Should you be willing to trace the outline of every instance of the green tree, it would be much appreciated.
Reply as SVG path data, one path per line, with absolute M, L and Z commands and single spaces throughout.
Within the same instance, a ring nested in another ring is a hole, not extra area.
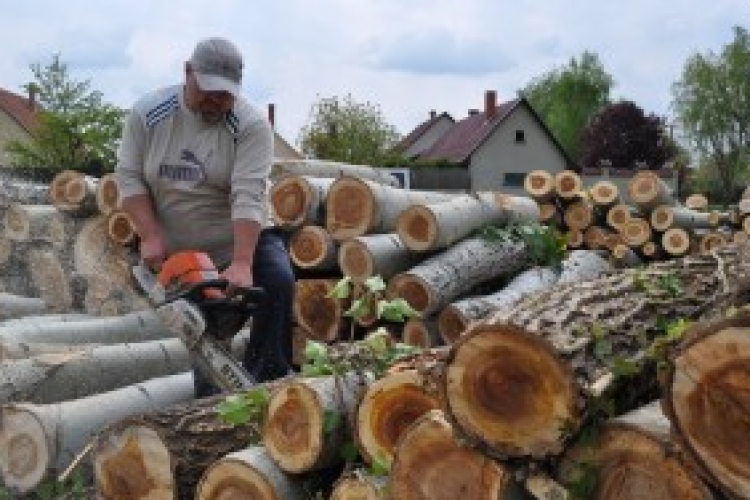
M 594 114 L 610 103 L 610 92 L 614 84 L 612 77 L 606 72 L 595 53 L 585 51 L 578 59 L 573 57 L 567 66 L 557 68 L 533 80 L 518 93 L 525 97 L 574 161 L 579 161 L 581 135 L 584 128 Z
M 71 78 L 66 65 L 57 53 L 49 65 L 34 64 L 30 67 L 35 81 L 26 85 L 26 89 L 34 94 L 40 106 L 40 126 L 31 142 L 11 141 L 6 148 L 11 153 L 13 166 L 46 168 L 55 171 L 67 169 L 86 170 L 97 164 L 104 166 L 105 171 L 114 167 L 117 146 L 120 137 L 124 111 L 103 101 L 102 93 L 92 89 L 90 81 L 76 81 Z
M 300 141 L 302 152 L 316 158 L 338 161 L 355 164 L 365 164 L 375 166 L 381 166 L 392 163 L 393 156 L 392 149 L 400 138 L 395 128 L 386 122 L 378 106 L 368 103 L 360 103 L 355 101 L 349 93 L 342 100 L 337 97 L 321 98 L 312 106 L 308 123 L 302 128 Z
M 709 51 L 706 55 L 696 54 L 687 59 L 680 79 L 673 84 L 673 106 L 678 122 L 689 145 L 699 156 L 699 164 L 707 170 L 701 173 L 707 186 L 713 186 L 711 193 L 719 203 L 736 201 L 741 185 L 746 182 L 750 125 L 750 36 L 744 28 L 734 27 L 734 40 L 725 46 L 719 54 Z

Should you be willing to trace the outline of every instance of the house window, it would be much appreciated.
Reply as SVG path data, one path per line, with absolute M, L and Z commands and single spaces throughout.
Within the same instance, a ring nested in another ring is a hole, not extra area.
M 509 172 L 504 174 L 503 185 L 507 187 L 524 187 L 524 182 L 526 175 L 525 173 L 519 173 Z
M 515 135 L 515 143 L 525 143 L 525 134 L 523 130 L 516 130 Z

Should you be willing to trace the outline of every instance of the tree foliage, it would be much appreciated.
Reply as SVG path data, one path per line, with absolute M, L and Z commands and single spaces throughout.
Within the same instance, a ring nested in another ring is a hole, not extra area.
M 646 115 L 643 110 L 631 101 L 620 101 L 605 108 L 593 117 L 589 125 L 584 129 L 580 165 L 585 168 L 608 166 L 617 169 L 634 169 L 640 166 L 653 170 L 662 168 L 665 162 L 673 158 L 678 153 L 675 144 L 665 132 L 665 124 L 663 119 L 653 114 Z
M 40 107 L 40 126 L 31 142 L 11 141 L 6 148 L 11 153 L 13 166 L 46 168 L 54 171 L 66 169 L 85 170 L 95 164 L 107 166 L 111 169 L 115 163 L 116 151 L 121 132 L 124 111 L 103 101 L 102 93 L 92 89 L 90 81 L 75 81 L 71 77 L 67 66 L 57 53 L 46 67 L 36 62 L 31 68 L 35 81 L 26 85 L 27 90 L 34 94 Z
M 721 53 L 696 54 L 690 57 L 685 65 L 680 79 L 673 84 L 673 106 L 684 135 L 692 147 L 700 156 L 700 164 L 708 167 L 705 173 L 707 186 L 712 186 L 712 194 L 722 201 L 736 201 L 736 196 L 747 170 L 750 123 L 750 36 L 744 28 L 734 27 L 734 40 L 722 48 Z
M 400 138 L 394 127 L 386 122 L 378 106 L 368 103 L 358 103 L 349 94 L 342 99 L 337 97 L 321 98 L 312 106 L 308 123 L 302 130 L 300 140 L 302 152 L 312 157 L 354 164 L 365 164 L 375 166 L 380 166 L 391 163 L 393 154 L 392 149 Z
M 576 162 L 579 158 L 581 134 L 591 117 L 610 102 L 610 92 L 614 84 L 612 77 L 605 71 L 596 54 L 586 51 L 578 59 L 572 58 L 568 65 L 551 71 L 533 80 L 520 92 L 530 103 L 566 151 Z

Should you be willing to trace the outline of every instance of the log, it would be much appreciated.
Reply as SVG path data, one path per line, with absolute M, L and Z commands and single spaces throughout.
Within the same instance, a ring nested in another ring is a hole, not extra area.
M 638 254 L 630 247 L 624 244 L 617 244 L 611 250 L 612 259 L 617 267 L 622 268 L 635 268 L 640 266 L 643 262 Z
M 272 218 L 277 225 L 285 229 L 292 229 L 307 225 L 322 225 L 325 221 L 324 213 L 325 201 L 328 191 L 335 180 L 334 178 L 323 178 L 304 176 L 290 176 L 280 180 L 273 185 L 270 193 L 271 211 Z
M 708 254 L 720 247 L 729 243 L 729 239 L 727 235 L 717 231 L 709 231 L 699 236 L 698 244 L 698 252 L 704 254 Z
M 423 254 L 412 252 L 395 233 L 359 236 L 346 240 L 339 246 L 338 261 L 342 274 L 360 283 L 373 276 L 379 276 L 386 281 L 395 275 L 412 267 L 426 258 Z
M 416 370 L 406 370 L 387 374 L 368 387 L 357 407 L 355 424 L 353 428 L 355 441 L 365 462 L 371 466 L 375 464 L 390 467 L 398 441 L 412 424 L 429 411 L 440 408 L 440 402 L 434 390 L 431 394 L 428 389 L 429 381 Z
M 426 205 L 414 204 L 402 211 L 398 218 L 397 233 L 408 249 L 420 252 L 442 249 L 468 237 L 479 228 L 487 225 L 504 226 L 515 223 L 538 222 L 540 218 L 538 205 L 531 198 L 505 195 L 491 192 L 458 195 L 450 200 Z
M 94 485 L 101 497 L 107 499 L 131 498 L 168 499 L 194 499 L 197 485 L 208 468 L 229 453 L 236 452 L 260 442 L 260 432 L 254 420 L 237 426 L 223 422 L 216 408 L 228 395 L 218 396 L 183 402 L 148 414 L 140 414 L 116 422 L 101 431 L 97 437 L 93 450 Z M 275 384 L 264 384 L 258 389 L 272 391 Z
M 308 334 L 309 338 L 326 342 L 336 340 L 347 325 L 343 317 L 346 305 L 344 301 L 330 295 L 334 288 L 335 281 L 328 279 L 300 279 L 295 282 L 295 289 L 293 309 L 293 314 L 296 324 L 305 329 Z
M 302 160 L 291 160 L 275 159 L 272 166 L 271 178 L 277 180 L 289 176 L 305 176 L 337 179 L 343 177 L 354 177 L 368 180 L 395 187 L 400 185 L 398 179 L 386 170 L 363 165 L 356 165 L 325 160 L 306 159 Z
M 648 260 L 663 260 L 666 255 L 662 247 L 657 242 L 651 241 L 646 243 L 641 247 L 640 252 L 643 257 Z
M 372 233 L 390 233 L 396 231 L 399 213 L 415 204 L 426 204 L 447 201 L 457 195 L 430 191 L 416 191 L 397 188 L 362 179 L 342 177 L 332 184 L 329 190 L 325 205 L 326 219 L 325 227 L 335 239 L 341 240 Z
M 611 181 L 601 180 L 595 183 L 589 190 L 591 201 L 597 207 L 609 208 L 621 202 L 620 201 L 619 187 Z
M 673 499 L 710 500 L 716 498 L 700 477 L 677 442 L 670 435 L 670 423 L 661 410 L 659 401 L 650 404 L 607 422 L 600 431 L 594 442 L 580 441 L 564 453 L 558 472 L 559 480 L 582 497 L 600 500 L 619 499 L 646 500 L 669 500 Z
M 64 470 L 86 445 L 101 429 L 119 420 L 136 414 L 153 412 L 161 408 L 194 398 L 192 374 L 184 373 L 153 380 L 89 397 L 50 405 L 8 404 L 0 407 L 0 463 L 0 473 L 6 487 L 17 492 L 27 492 L 35 488 L 46 476 Z
M 524 180 L 524 189 L 527 194 L 538 202 L 548 202 L 554 199 L 556 193 L 555 190 L 555 177 L 549 171 L 543 170 L 535 170 L 527 174 Z
M 388 283 L 388 292 L 390 296 L 403 298 L 419 313 L 424 317 L 436 312 L 458 297 L 483 281 L 514 275 L 529 264 L 529 255 L 524 243 L 507 239 L 492 241 L 479 237 L 473 237 L 462 241 L 405 272 L 394 276 Z
M 40 315 L 49 311 L 49 307 L 46 302 L 42 299 L 34 297 L 28 297 L 5 293 L 0 293 L 0 320 L 4 320 L 23 317 L 33 315 Z
M 376 476 L 363 469 L 356 469 L 348 473 L 344 474 L 334 485 L 331 493 L 330 500 L 385 500 L 387 497 L 387 478 L 382 476 Z
M 340 377 L 301 378 L 285 383 L 271 395 L 262 432 L 262 442 L 271 457 L 282 470 L 291 473 L 297 473 L 319 470 L 339 464 L 343 460 L 340 451 L 349 431 L 346 421 L 353 413 L 356 403 L 369 383 L 368 376 L 351 372 Z M 326 429 L 327 423 L 334 416 L 338 416 L 339 424 L 333 429 Z
M 558 209 L 557 204 L 549 202 L 539 203 L 539 219 L 541 223 L 551 226 L 559 228 L 563 226 L 563 214 Z
M 573 201 L 579 198 L 580 194 L 583 190 L 583 183 L 581 177 L 576 172 L 569 170 L 565 170 L 555 174 L 555 192 L 558 198 L 564 201 Z
M 287 473 L 280 469 L 274 462 L 267 451 L 262 446 L 256 446 L 232 453 L 218 460 L 208 468 L 197 489 L 196 500 L 232 499 L 275 500 L 306 500 L 312 496 L 305 486 L 304 478 Z
M 114 173 L 107 173 L 100 178 L 97 184 L 95 196 L 97 209 L 99 213 L 105 216 L 121 208 L 121 201 L 119 189 L 117 185 Z
M 401 500 L 454 500 L 459 498 L 493 500 L 507 498 L 505 492 L 512 483 L 511 475 L 497 462 L 477 451 L 463 445 L 456 436 L 451 426 L 440 410 L 433 410 L 424 415 L 413 424 L 398 443 L 390 478 L 390 490 L 393 498 Z
M 747 366 L 750 359 L 750 311 L 745 307 L 729 318 L 696 324 L 687 332 L 684 340 L 672 354 L 664 373 L 663 409 L 673 426 L 675 434 L 710 481 L 730 498 L 750 498 L 750 459 L 748 455 L 750 430 L 747 417 L 750 411 L 750 401 L 747 396 L 748 374 Z
M 695 247 L 695 243 L 694 239 L 688 231 L 682 228 L 677 227 L 673 227 L 664 232 L 661 237 L 661 245 L 665 252 L 671 256 L 683 256 L 688 254 Z
M 24 205 L 17 203 L 13 203 L 6 209 L 4 219 L 5 235 L 10 241 L 25 242 L 37 242 L 42 241 L 60 245 L 64 244 L 66 240 L 66 229 L 60 212 L 54 207 L 50 205 Z
M 564 215 L 564 222 L 568 228 L 579 231 L 583 231 L 594 223 L 595 214 L 593 205 L 589 201 L 583 200 L 573 202 L 565 208 Z
M 138 236 L 136 230 L 135 225 L 129 214 L 123 210 L 113 209 L 107 215 L 107 233 L 110 240 L 117 245 L 124 246 L 133 246 Z
M 708 206 L 708 198 L 702 194 L 697 193 L 691 195 L 687 197 L 684 203 L 687 208 L 694 210 L 706 210 Z
M 50 203 L 59 210 L 74 217 L 87 217 L 94 214 L 98 210 L 96 200 L 96 195 L 98 179 L 86 175 L 80 172 L 69 170 L 64 170 L 54 176 L 50 184 Z
M 0 340 L 4 342 L 79 344 L 93 343 L 100 344 L 111 344 L 161 339 L 174 336 L 165 327 L 153 309 L 110 318 L 84 317 L 80 315 L 72 315 L 72 321 L 45 320 L 44 316 L 40 317 L 30 317 L 19 320 L 3 322 L 0 326 Z
M 661 180 L 657 174 L 652 171 L 643 170 L 635 173 L 628 186 L 628 190 L 630 202 L 646 213 L 648 213 L 660 205 L 664 205 L 675 206 L 677 202 L 668 186 Z
M 56 253 L 48 249 L 40 248 L 32 248 L 28 255 L 28 265 L 31 282 L 39 297 L 47 303 L 51 311 L 56 312 L 70 311 L 73 304 L 73 297 L 70 285 L 70 277 L 65 264 Z
M 628 401 L 648 396 L 655 397 L 657 379 L 645 376 L 636 383 L 622 383 L 622 390 L 631 392 L 625 401 L 610 365 L 613 359 L 637 360 L 639 372 L 647 375 L 657 361 L 645 353 L 663 332 L 663 321 L 696 320 L 718 313 L 737 303 L 750 287 L 750 248 L 726 246 L 711 256 L 693 256 L 656 263 L 640 269 L 623 269 L 606 276 L 528 295 L 508 311 L 491 316 L 473 326 L 453 345 L 446 369 L 445 382 L 446 406 L 451 419 L 469 441 L 493 456 L 501 457 L 518 456 L 545 457 L 562 452 L 567 439 L 587 417 L 593 401 L 603 393 L 617 400 L 627 410 Z
M 620 227 L 619 232 L 627 245 L 634 247 L 639 247 L 651 240 L 653 233 L 651 225 L 646 219 L 638 217 L 632 217 Z
M 439 332 L 437 319 L 433 317 L 425 319 L 419 318 L 411 318 L 404 324 L 401 333 L 401 341 L 405 344 L 425 349 L 439 346 L 444 344 Z
M 607 211 L 606 218 L 607 224 L 614 229 L 617 230 L 624 226 L 631 217 L 637 215 L 637 209 L 627 204 L 616 204 Z
M 148 379 L 181 373 L 190 370 L 189 355 L 181 340 L 175 339 L 155 340 L 150 342 L 91 347 L 85 350 L 42 354 L 35 357 L 5 362 L 0 373 L 0 403 L 20 401 L 42 404 L 47 404 L 76 399 L 142 382 Z
M 340 274 L 338 259 L 338 244 L 323 227 L 307 225 L 296 230 L 290 239 L 289 246 L 289 255 L 294 265 L 301 269 L 328 272 L 335 274 Z
M 72 345 L 64 344 L 34 343 L 0 342 L 0 362 L 5 362 L 38 357 L 39 355 L 55 354 L 53 355 L 76 353 L 98 347 L 98 344 L 76 344 Z
M 655 208 L 651 214 L 651 224 L 656 231 L 662 232 L 672 227 L 679 227 L 692 230 L 702 228 L 710 228 L 715 227 L 716 218 L 710 213 L 690 209 L 685 207 L 661 205 Z

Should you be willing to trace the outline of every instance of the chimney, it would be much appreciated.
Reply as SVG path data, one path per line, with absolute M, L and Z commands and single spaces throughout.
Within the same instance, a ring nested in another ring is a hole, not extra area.
M 496 91 L 492 90 L 487 90 L 485 93 L 485 116 L 488 121 L 495 119 L 497 108 L 497 96 Z
M 37 89 L 36 85 L 32 84 L 31 83 L 28 87 L 29 103 L 29 107 L 32 111 L 33 110 L 37 107 L 36 99 L 37 93 Z
M 479 112 L 479 110 L 474 108 L 470 108 L 468 111 L 468 115 L 470 116 L 474 116 L 478 114 Z
M 270 123 L 272 128 L 275 129 L 275 106 L 273 103 L 269 103 L 268 106 L 268 119 Z
M 437 115 L 437 114 L 436 110 L 431 110 L 430 113 L 430 119 L 435 119 Z

